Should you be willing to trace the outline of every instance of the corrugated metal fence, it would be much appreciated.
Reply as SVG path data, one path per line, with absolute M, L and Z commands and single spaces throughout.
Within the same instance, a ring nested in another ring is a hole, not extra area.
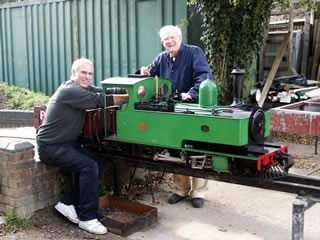
M 72 61 L 80 57 L 87 57 L 94 61 L 95 70 L 93 84 L 98 85 L 101 80 L 113 76 L 124 76 L 149 63 L 162 49 L 158 35 L 158 32 L 162 25 L 171 24 L 177 25 L 187 17 L 187 11 L 186 0 L 40 0 L 28 1 L 30 2 L 0 4 L 0 82 L 7 82 L 11 85 L 27 88 L 36 91 L 41 91 L 48 95 L 52 94 L 61 83 L 69 78 Z

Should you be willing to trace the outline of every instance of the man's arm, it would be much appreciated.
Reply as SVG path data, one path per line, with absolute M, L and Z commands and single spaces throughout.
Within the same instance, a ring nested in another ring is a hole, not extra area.
M 121 95 L 113 95 L 113 105 L 120 105 L 128 103 L 129 98 L 129 94 L 123 94 Z
M 198 98 L 199 93 L 199 89 L 201 82 L 205 80 L 209 77 L 210 79 L 214 79 L 209 65 L 205 56 L 203 52 L 200 48 L 197 48 L 193 55 L 193 62 L 194 76 L 194 80 L 195 84 L 194 85 L 188 92 L 189 95 L 193 98 Z
M 151 67 L 150 65 L 146 66 L 141 67 L 140 72 L 141 75 L 150 75 L 150 71 Z
M 103 91 L 101 87 L 97 87 L 92 85 L 88 85 L 87 90 L 91 91 L 92 92 L 99 93 L 97 92 L 102 92 Z
M 106 90 L 107 104 L 108 106 L 115 105 L 120 105 L 128 103 L 129 97 L 129 95 L 127 89 L 123 88 L 116 87 L 112 88 L 107 88 Z
M 160 67 L 161 55 L 160 53 L 153 61 L 152 64 L 147 65 L 149 66 L 145 66 L 141 67 L 140 72 L 141 75 L 156 76 L 157 76 L 161 77 L 160 70 L 159 65 Z

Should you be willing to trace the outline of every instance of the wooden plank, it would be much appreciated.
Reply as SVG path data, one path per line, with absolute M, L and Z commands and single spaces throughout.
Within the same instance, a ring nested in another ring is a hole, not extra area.
M 315 19 L 314 23 L 313 32 L 312 44 L 312 48 L 311 52 L 314 53 L 315 51 L 316 44 L 318 31 L 319 31 L 319 25 L 320 19 Z
M 282 72 L 288 72 L 288 68 L 286 67 L 278 67 L 277 73 Z M 269 71 L 273 68 L 271 67 L 266 67 L 264 69 L 267 71 Z
M 265 56 L 267 44 L 269 29 L 269 20 L 266 26 L 265 33 L 263 41 L 263 47 L 261 53 L 261 58 L 259 70 L 259 80 L 262 81 L 264 80 L 264 70 L 265 60 Z
M 286 47 L 289 40 L 290 35 L 292 35 L 292 32 L 288 32 L 288 33 L 281 44 L 281 45 L 279 49 L 278 54 L 275 59 L 272 67 L 265 84 L 262 93 L 261 98 L 258 105 L 261 109 L 263 105 L 273 80 L 281 61 L 283 55 Z
M 288 69 L 291 69 L 293 65 L 293 34 L 290 34 L 289 40 L 288 43 Z M 292 32 L 293 32 L 293 22 L 294 16 L 293 7 L 291 3 L 289 10 L 289 31 Z
M 309 50 L 310 32 L 310 14 L 308 14 L 304 17 L 306 18 L 305 22 L 303 38 L 303 45 L 301 65 L 301 74 L 305 76 L 307 76 L 307 62 L 309 54 Z
M 290 31 L 287 30 L 285 31 L 269 31 L 269 35 L 276 35 L 283 34 L 284 35 L 288 33 Z M 301 30 L 294 30 L 293 32 L 295 33 L 296 32 L 301 32 Z
M 318 31 L 317 32 L 315 51 L 314 54 L 312 67 L 311 80 L 315 80 L 316 79 L 316 75 L 319 63 L 320 51 L 320 30 Z
M 276 25 L 288 26 L 289 20 L 278 20 L 280 21 L 276 21 L 270 22 L 270 24 L 269 28 L 272 28 L 278 26 Z M 297 23 L 302 23 L 302 25 L 305 21 L 305 19 L 303 18 L 299 18 L 301 19 L 293 19 L 293 23 L 295 24 L 295 23 L 299 24 Z M 296 11 L 295 12 L 296 14 Z
M 318 72 L 317 76 L 316 81 L 319 81 L 320 83 L 320 63 L 318 67 Z
M 273 57 L 277 56 L 278 52 L 267 52 L 269 53 L 265 53 L 265 56 L 269 57 Z M 288 52 L 284 52 L 283 56 L 284 54 L 284 56 L 288 56 Z

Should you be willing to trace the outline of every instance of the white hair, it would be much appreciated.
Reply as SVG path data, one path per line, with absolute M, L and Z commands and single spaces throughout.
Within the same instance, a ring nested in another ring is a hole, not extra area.
M 93 65 L 92 61 L 86 58 L 81 58 L 76 60 L 75 60 L 72 65 L 71 71 L 71 75 L 70 79 L 73 80 L 75 80 L 75 76 L 73 74 L 74 70 L 77 71 L 79 67 L 80 66 L 85 63 L 87 63 L 91 65 L 93 69 Z
M 160 29 L 159 34 L 159 35 L 161 39 L 162 40 L 163 40 L 166 33 L 169 32 L 173 31 L 177 33 L 179 36 L 183 36 L 182 35 L 181 29 L 177 26 L 171 25 L 167 25 L 165 26 L 164 26 Z

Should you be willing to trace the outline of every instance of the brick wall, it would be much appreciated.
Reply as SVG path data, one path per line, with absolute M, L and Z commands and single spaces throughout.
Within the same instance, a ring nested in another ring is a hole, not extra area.
M 29 217 L 36 211 L 56 203 L 60 200 L 61 194 L 68 186 L 71 181 L 66 181 L 66 176 L 57 168 L 50 167 L 34 160 L 34 145 L 28 142 L 12 142 L 0 144 L 0 211 L 7 213 L 14 209 L 17 215 L 21 217 Z
M 9 128 L 27 126 L 33 126 L 34 124 L 34 115 L 33 111 L 23 110 L 0 110 L 0 128 Z

